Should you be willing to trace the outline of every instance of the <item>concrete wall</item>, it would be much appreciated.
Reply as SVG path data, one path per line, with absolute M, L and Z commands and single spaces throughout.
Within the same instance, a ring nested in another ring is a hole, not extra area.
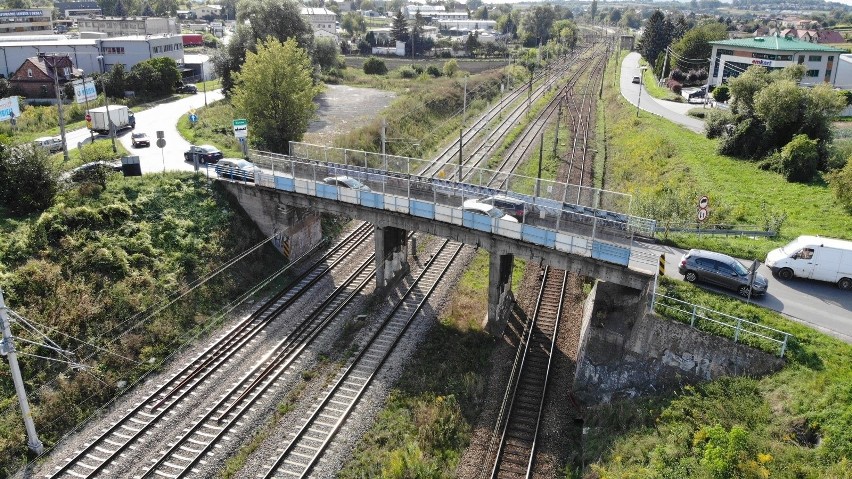
M 574 388 L 578 398 L 590 402 L 608 402 L 614 399 L 664 391 L 685 384 L 714 379 L 721 376 L 739 375 L 760 376 L 780 369 L 785 362 L 777 357 L 734 342 L 646 312 L 648 303 L 647 294 L 639 294 L 634 290 L 609 283 L 598 282 L 587 300 L 583 319 Z
M 314 212 L 307 210 L 293 207 L 277 202 L 277 195 L 273 195 L 263 190 L 252 188 L 244 188 L 232 183 L 220 182 L 224 189 L 234 196 L 244 210 L 264 234 L 270 236 L 277 232 L 281 232 L 289 238 L 290 258 L 296 258 L 300 256 L 322 240 L 321 224 L 319 215 Z M 283 245 L 276 242 L 275 246 L 281 251 Z

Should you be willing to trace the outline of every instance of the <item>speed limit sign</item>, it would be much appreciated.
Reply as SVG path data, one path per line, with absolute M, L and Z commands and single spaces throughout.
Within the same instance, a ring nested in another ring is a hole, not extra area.
M 708 217 L 708 213 L 707 209 L 703 208 L 699 208 L 697 213 L 697 217 L 698 221 L 704 221 Z

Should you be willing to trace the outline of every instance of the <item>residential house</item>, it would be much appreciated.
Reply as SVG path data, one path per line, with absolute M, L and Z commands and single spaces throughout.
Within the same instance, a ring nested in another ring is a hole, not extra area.
M 57 82 L 61 86 L 73 79 L 74 75 L 82 72 L 75 69 L 70 56 L 66 55 L 54 55 L 40 54 L 36 56 L 27 58 L 23 63 L 11 76 L 9 82 L 12 89 L 16 94 L 32 98 L 52 98 L 56 96 L 55 86 Z
M 197 19 L 201 19 L 207 17 L 211 17 L 220 18 L 222 11 L 222 6 L 218 5 L 199 5 L 191 8 L 190 13 L 195 15 Z

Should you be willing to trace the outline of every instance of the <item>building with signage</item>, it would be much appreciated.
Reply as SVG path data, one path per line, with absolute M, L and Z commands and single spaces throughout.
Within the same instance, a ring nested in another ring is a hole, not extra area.
M 152 35 L 175 34 L 179 33 L 179 28 L 175 18 L 148 17 L 93 17 L 91 18 L 80 18 L 76 21 L 80 32 L 95 32 L 104 33 L 111 37 L 129 36 L 138 35 Z
M 53 35 L 54 29 L 52 18 L 52 8 L 31 8 L 29 9 L 22 9 L 0 10 L 0 37 L 14 35 Z
M 54 7 L 57 11 L 58 16 L 62 18 L 76 18 L 91 15 L 102 15 L 102 10 L 96 1 L 84 1 L 53 2 Z
M 736 77 L 752 65 L 759 65 L 774 71 L 795 64 L 804 65 L 807 71 L 799 84 L 812 85 L 824 82 L 834 84 L 837 76 L 837 70 L 840 54 L 845 53 L 843 50 L 824 45 L 781 36 L 769 36 L 718 41 L 712 41 L 711 68 L 708 83 L 712 86 L 726 82 L 729 78 Z
M 182 35 L 161 36 L 140 36 L 94 39 L 55 39 L 43 41 L 31 41 L 25 42 L 0 40 L 0 73 L 7 78 L 19 68 L 27 59 L 40 53 L 50 53 L 63 54 L 70 57 L 75 67 L 88 74 L 100 71 L 102 62 L 107 70 L 117 63 L 122 63 L 127 71 L 140 62 L 151 58 L 166 57 L 173 58 L 179 65 L 183 64 L 184 56 Z

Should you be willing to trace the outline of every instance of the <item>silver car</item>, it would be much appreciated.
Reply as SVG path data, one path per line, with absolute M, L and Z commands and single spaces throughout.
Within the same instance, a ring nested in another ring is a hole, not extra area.
M 679 266 L 679 271 L 687 282 L 694 282 L 699 281 L 718 286 L 735 291 L 744 298 L 749 296 L 749 287 L 751 283 L 751 296 L 760 296 L 766 293 L 768 286 L 768 280 L 760 274 L 756 274 L 752 285 L 752 272 L 733 257 L 719 253 L 691 248 L 681 259 Z

